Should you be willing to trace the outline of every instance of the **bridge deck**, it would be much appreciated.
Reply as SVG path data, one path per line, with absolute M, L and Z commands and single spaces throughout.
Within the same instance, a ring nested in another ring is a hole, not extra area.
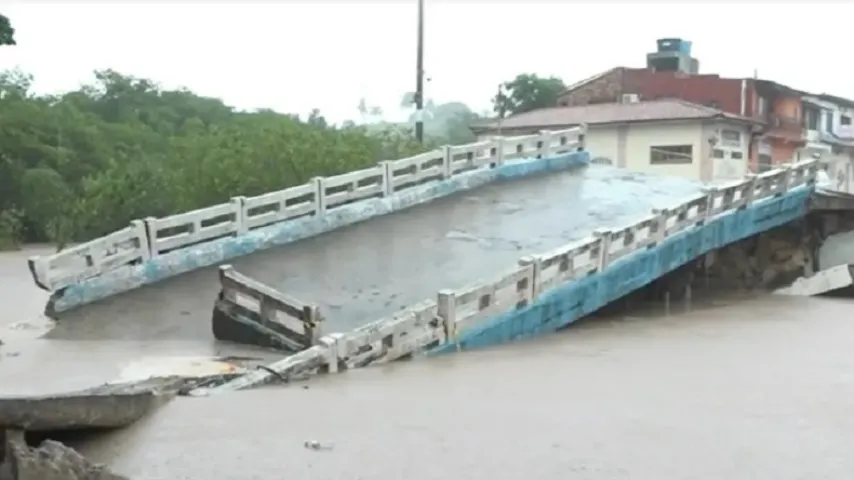
M 300 299 L 319 304 L 327 321 L 325 331 L 345 331 L 374 320 L 432 295 L 441 288 L 459 287 L 512 265 L 522 255 L 542 252 L 590 234 L 596 228 L 624 223 L 656 206 L 665 206 L 682 197 L 698 192 L 698 184 L 685 180 L 640 174 L 598 165 L 571 172 L 496 184 L 282 247 L 255 254 L 230 262 L 240 271 Z M 219 288 L 215 269 L 205 268 L 62 314 L 57 328 L 49 335 L 54 338 L 75 339 L 212 339 L 209 325 L 213 301 Z

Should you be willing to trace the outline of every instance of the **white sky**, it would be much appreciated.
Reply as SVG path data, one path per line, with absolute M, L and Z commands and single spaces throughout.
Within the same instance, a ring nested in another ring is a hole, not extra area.
M 415 89 L 416 0 L 392 0 L 371 2 L 316 0 L 247 3 L 241 2 L 53 3 L 32 0 L 5 3 L 2 10 L 16 27 L 18 46 L 0 49 L 0 69 L 17 66 L 35 75 L 37 91 L 52 92 L 72 89 L 91 78 L 92 70 L 106 68 L 153 79 L 168 87 L 186 86 L 204 95 L 217 96 L 240 108 L 269 108 L 302 114 L 316 107 L 335 122 L 356 117 L 359 97 L 383 108 L 390 117 L 403 115 L 398 106 L 403 93 Z M 703 72 L 729 76 L 752 76 L 755 68 L 761 77 L 802 89 L 854 98 L 854 67 L 847 57 L 853 38 L 854 2 L 820 3 L 769 2 L 756 4 L 717 2 L 709 5 L 685 1 L 663 4 L 606 2 L 587 4 L 569 1 L 531 2 L 456 0 L 426 0 L 425 69 L 430 78 L 425 95 L 440 102 L 455 100 L 466 102 L 476 110 L 485 110 L 499 83 L 523 72 L 560 76 L 569 84 L 614 66 L 643 66 L 646 53 L 654 50 L 656 37 L 681 37 L 692 41 Z

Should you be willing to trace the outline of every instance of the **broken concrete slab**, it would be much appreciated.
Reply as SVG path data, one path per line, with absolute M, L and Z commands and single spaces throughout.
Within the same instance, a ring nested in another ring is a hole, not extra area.
M 285 383 L 302 378 L 327 368 L 330 353 L 328 348 L 321 346 L 315 346 L 267 366 L 260 367 L 255 371 L 239 376 L 230 381 L 217 386 L 196 388 L 189 392 L 189 396 L 203 396 L 220 393 L 230 392 L 275 383 Z
M 778 294 L 800 296 L 813 296 L 827 293 L 849 287 L 854 283 L 854 266 L 848 265 L 837 265 L 820 271 L 811 276 L 798 278 L 791 285 L 775 290 L 774 293 Z
M 3 448 L 0 458 L 0 480 L 127 480 L 127 477 L 112 473 L 106 466 L 91 462 L 74 450 L 58 442 L 50 440 L 43 441 L 38 447 L 34 448 L 27 445 L 22 430 L 0 430 L 0 444 Z
M 128 383 L 108 384 L 80 391 L 39 396 L 25 396 L 0 398 L 0 428 L 13 428 L 31 431 L 53 431 L 86 428 L 119 428 L 132 424 L 176 395 L 185 382 L 184 378 L 176 377 L 157 378 Z

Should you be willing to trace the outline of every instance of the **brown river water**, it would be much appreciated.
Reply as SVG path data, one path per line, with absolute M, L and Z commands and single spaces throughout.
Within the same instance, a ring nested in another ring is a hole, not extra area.
M 73 444 L 85 454 L 136 480 L 212 479 L 401 480 L 589 479 L 593 480 L 850 479 L 854 470 L 854 302 L 846 299 L 763 296 L 707 300 L 690 312 L 675 307 L 669 316 L 655 309 L 584 321 L 556 335 L 491 349 L 354 371 L 315 379 L 305 387 L 277 387 L 205 398 L 178 398 L 133 427 Z M 163 354 L 209 355 L 222 354 L 207 342 L 144 340 L 77 341 L 32 339 L 50 326 L 40 313 L 47 296 L 31 283 L 25 260 L 31 251 L 0 253 L 0 339 L 0 394 L 83 387 L 86 382 L 114 379 L 133 360 Z M 61 365 L 67 375 L 40 374 L 46 364 Z M 304 443 L 315 439 L 326 448 L 306 449 Z

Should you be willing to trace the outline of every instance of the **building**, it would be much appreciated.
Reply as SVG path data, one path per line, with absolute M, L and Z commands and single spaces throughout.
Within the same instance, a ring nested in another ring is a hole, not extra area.
M 854 156 L 854 126 L 851 121 L 854 117 L 854 101 L 826 94 L 804 96 L 802 100 L 804 104 L 804 126 L 807 140 L 805 152 L 817 156 L 823 160 L 827 167 L 829 176 L 836 189 L 852 192 L 852 177 L 854 173 L 854 164 L 851 160 Z
M 748 171 L 748 153 L 752 138 L 760 128 L 759 123 L 751 119 L 712 108 L 676 99 L 664 99 L 644 102 L 595 104 L 570 107 L 557 107 L 537 110 L 513 116 L 498 122 L 471 126 L 472 130 L 481 137 L 496 135 L 519 135 L 533 133 L 543 130 L 557 130 L 587 124 L 586 145 L 594 156 L 616 166 L 630 170 L 677 176 L 706 181 L 741 179 Z
M 838 146 L 834 155 L 833 145 L 826 136 L 831 132 L 812 134 L 808 127 L 816 128 L 827 111 L 834 111 L 840 120 L 850 122 L 850 109 L 854 102 L 825 95 L 814 96 L 825 105 L 833 104 L 837 107 L 819 107 L 819 111 L 806 99 L 814 97 L 806 93 L 775 82 L 753 78 L 724 78 L 714 74 L 699 74 L 699 61 L 691 56 L 691 43 L 681 39 L 663 39 L 658 41 L 658 50 L 647 55 L 647 68 L 617 67 L 570 86 L 557 102 L 562 106 L 576 106 L 602 103 L 646 101 L 667 98 L 677 98 L 755 120 L 764 126 L 750 146 L 748 156 L 753 171 L 765 171 L 775 164 L 785 163 L 818 153 L 826 163 L 850 162 L 854 156 L 854 150 L 844 144 Z M 840 139 L 848 138 L 845 129 L 836 129 Z

